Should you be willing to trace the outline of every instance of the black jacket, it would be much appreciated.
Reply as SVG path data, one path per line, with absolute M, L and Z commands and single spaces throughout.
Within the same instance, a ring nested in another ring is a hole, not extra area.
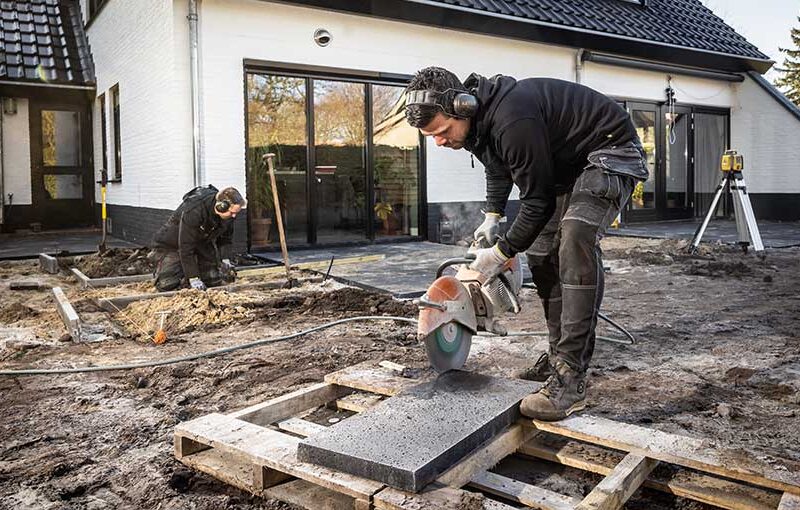
M 585 86 L 560 80 L 545 78 L 532 78 L 518 81 L 511 77 L 499 75 L 488 79 L 473 73 L 464 84 L 478 98 L 480 106 L 477 115 L 472 119 L 470 131 L 465 147 L 477 157 L 486 168 L 487 192 L 487 211 L 503 214 L 513 183 L 519 187 L 521 207 L 517 216 L 504 238 L 499 241 L 501 250 L 510 256 L 526 250 L 534 241 L 553 213 L 556 194 L 568 192 L 586 165 L 588 153 L 598 149 L 638 141 L 636 131 L 626 111 L 610 98 Z
M 166 250 L 178 250 L 186 279 L 200 276 L 198 259 L 218 262 L 220 257 L 218 250 L 223 251 L 222 257 L 226 259 L 232 241 L 233 233 L 233 219 L 224 220 L 214 211 L 217 189 L 212 185 L 196 188 L 184 195 L 183 201 L 154 236 L 154 247 Z

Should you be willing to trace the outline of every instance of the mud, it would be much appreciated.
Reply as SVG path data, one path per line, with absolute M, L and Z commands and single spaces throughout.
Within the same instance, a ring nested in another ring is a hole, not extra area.
M 94 278 L 135 275 L 153 273 L 154 265 L 147 258 L 148 248 L 133 249 L 123 248 L 110 248 L 104 252 L 74 257 L 59 257 L 59 264 L 61 268 L 75 267 L 89 277 Z
M 756 458 L 780 457 L 800 461 L 800 338 L 800 248 L 769 250 L 764 259 L 734 247 L 707 245 L 695 256 L 683 256 L 680 243 L 610 237 L 603 242 L 608 267 L 603 311 L 629 329 L 638 338 L 635 347 L 598 341 L 590 370 L 588 413 L 743 449 Z M 151 369 L 54 377 L 0 378 L 0 404 L 5 412 L 0 427 L 0 508 L 105 508 L 288 509 L 293 507 L 256 498 L 174 461 L 171 432 L 175 424 L 214 412 L 228 413 L 321 380 L 325 374 L 362 361 L 387 359 L 423 370 L 428 362 L 412 325 L 381 322 L 343 325 L 296 339 L 205 360 Z M 107 329 L 107 341 L 77 344 L 57 341 L 65 333 L 48 292 L 9 292 L 6 282 L 28 272 L 48 285 L 61 285 L 73 303 L 88 298 L 66 275 L 40 275 L 32 264 L 2 263 L 0 267 L 0 311 L 20 303 L 39 314 L 16 322 L 0 324 L 0 335 L 16 347 L 5 350 L 0 342 L 0 367 L 97 365 L 171 357 L 210 350 L 293 332 L 341 317 L 367 314 L 416 315 L 413 305 L 357 289 L 313 287 L 245 294 L 227 306 L 242 308 L 253 316 L 210 327 L 177 328 L 162 346 L 139 342 L 119 319 L 86 305 L 81 319 Z M 475 338 L 467 369 L 509 377 L 533 362 L 547 344 L 543 337 Z M 579 498 L 590 492 L 600 477 L 543 462 L 543 471 L 535 474 L 528 464 L 506 466 L 506 460 L 495 471 Z M 711 507 L 643 489 L 625 507 L 630 509 L 699 510 Z M 543 331 L 543 317 L 533 290 L 522 290 L 522 314 L 503 319 L 510 331 Z M 694 265 L 713 264 L 713 274 L 689 273 Z M 598 333 L 612 336 L 615 332 L 603 324 Z

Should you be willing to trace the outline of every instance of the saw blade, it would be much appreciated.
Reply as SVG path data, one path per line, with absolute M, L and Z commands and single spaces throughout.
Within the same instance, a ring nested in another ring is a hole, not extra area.
M 468 356 L 471 345 L 472 332 L 461 324 L 452 321 L 444 324 L 427 335 L 424 340 L 428 357 L 432 367 L 439 373 L 461 368 L 464 364 Z

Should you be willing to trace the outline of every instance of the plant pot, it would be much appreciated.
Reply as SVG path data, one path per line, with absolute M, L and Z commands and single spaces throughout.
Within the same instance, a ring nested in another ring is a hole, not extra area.
M 272 218 L 254 218 L 250 220 L 250 233 L 251 245 L 256 246 L 262 246 L 270 244 L 270 231 L 272 223 Z

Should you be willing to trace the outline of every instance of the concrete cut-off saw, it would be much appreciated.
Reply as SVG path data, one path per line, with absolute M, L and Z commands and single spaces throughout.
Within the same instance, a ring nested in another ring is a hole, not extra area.
M 508 260 L 499 276 L 489 279 L 479 272 L 469 269 L 469 264 L 474 261 L 474 250 L 483 247 L 476 242 L 470 248 L 466 257 L 445 260 L 437 269 L 436 278 L 424 295 L 415 301 L 419 308 L 418 338 L 424 342 L 431 365 L 439 373 L 460 368 L 464 365 L 470 350 L 472 337 L 480 330 L 504 336 L 508 331 L 496 321 L 499 314 L 510 311 L 517 314 L 520 310 L 518 296 L 523 280 L 521 263 L 516 256 Z M 456 274 L 444 275 L 445 271 Z

